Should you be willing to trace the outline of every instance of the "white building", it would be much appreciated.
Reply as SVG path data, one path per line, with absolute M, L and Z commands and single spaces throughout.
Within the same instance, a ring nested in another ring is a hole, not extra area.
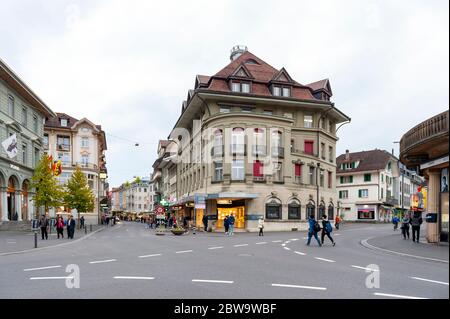
M 398 191 L 396 191 L 395 182 L 399 176 L 398 159 L 387 151 L 375 149 L 376 150 L 351 153 L 347 150 L 346 154 L 340 155 L 337 159 L 336 187 L 338 195 L 338 213 L 346 220 L 373 221 L 389 221 L 395 208 L 398 204 Z

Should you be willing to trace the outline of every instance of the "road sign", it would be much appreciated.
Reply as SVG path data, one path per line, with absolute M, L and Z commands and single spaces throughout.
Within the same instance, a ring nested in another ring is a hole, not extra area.
M 156 209 L 157 216 L 158 215 L 164 214 L 165 210 L 164 207 L 160 206 L 157 206 Z
M 33 219 L 32 222 L 32 230 L 35 230 L 39 228 L 39 220 L 37 219 Z
M 194 197 L 195 208 L 198 209 L 205 209 L 206 205 L 206 197 L 207 196 L 203 195 L 196 194 Z

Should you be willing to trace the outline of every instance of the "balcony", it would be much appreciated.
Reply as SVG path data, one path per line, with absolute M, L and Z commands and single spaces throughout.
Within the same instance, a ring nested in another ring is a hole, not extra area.
M 244 144 L 231 144 L 230 147 L 230 153 L 233 155 L 246 155 L 246 145 Z
M 265 182 L 266 180 L 265 176 L 253 176 L 253 181 L 256 182 Z
M 298 154 L 311 156 L 316 157 L 318 157 L 318 154 L 313 152 L 307 152 L 303 150 L 297 149 L 293 149 L 293 147 L 291 150 L 291 154 Z
M 82 168 L 97 169 L 98 167 L 97 165 L 92 163 L 77 162 L 71 166 L 80 166 L 78 167 Z
M 211 149 L 211 156 L 215 156 L 222 157 L 224 154 L 224 145 L 220 145 L 216 146 L 213 146 Z
M 252 148 L 252 154 L 256 156 L 265 156 L 267 151 L 267 147 L 264 145 L 253 145 Z
M 399 204 L 399 200 L 395 198 L 390 196 L 391 197 L 387 197 L 386 199 L 386 203 L 390 205 L 394 206 Z
M 272 154 L 273 157 L 284 158 L 284 147 L 276 147 L 276 146 L 271 148 Z
M 303 180 L 302 176 L 295 176 L 294 183 L 297 184 L 303 184 Z
M 62 144 L 58 144 L 57 146 L 57 150 L 60 151 L 70 151 L 70 145 Z
M 445 111 L 417 125 L 402 136 L 400 143 L 400 158 L 403 163 L 410 167 L 417 166 L 427 161 L 447 155 L 449 150 L 448 146 L 449 126 L 449 111 Z

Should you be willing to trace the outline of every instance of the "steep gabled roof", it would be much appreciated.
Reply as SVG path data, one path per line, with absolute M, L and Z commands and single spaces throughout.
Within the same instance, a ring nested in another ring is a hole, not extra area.
M 306 86 L 310 87 L 313 91 L 318 91 L 323 90 L 332 95 L 331 85 L 330 84 L 329 79 L 325 79 L 311 83 Z
M 254 79 L 254 78 L 251 73 L 245 65 L 246 64 L 241 63 L 236 69 L 229 77 L 243 78 L 247 78 Z
M 64 113 L 58 113 L 57 111 L 56 115 L 58 116 L 48 118 L 45 123 L 45 127 L 61 128 L 66 129 L 70 129 L 73 125 L 79 121 L 79 120 L 71 116 Z M 67 127 L 65 127 L 61 126 L 61 119 L 66 119 L 68 120 Z
M 397 160 L 397 158 L 390 153 L 384 150 L 375 149 L 370 151 L 364 151 L 352 153 L 349 153 L 349 158 L 350 159 L 346 160 L 346 154 L 342 154 L 336 159 L 337 167 L 337 174 L 342 173 L 347 173 L 368 171 L 381 170 L 385 169 L 390 159 L 391 160 Z M 344 170 L 340 169 L 341 164 L 354 162 L 359 161 L 359 166 L 353 169 L 348 169 Z
M 273 82 L 281 82 L 296 83 L 291 77 L 285 69 L 284 67 L 270 80 Z

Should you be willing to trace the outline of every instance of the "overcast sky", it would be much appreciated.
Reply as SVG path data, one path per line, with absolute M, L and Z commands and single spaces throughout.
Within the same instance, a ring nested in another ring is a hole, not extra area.
M 117 186 L 136 175 L 149 176 L 159 138 L 166 138 L 179 116 L 182 102 L 194 84 L 196 74 L 212 75 L 229 63 L 230 48 L 237 44 L 247 45 L 250 51 L 276 68 L 285 67 L 293 78 L 304 85 L 325 78 L 330 78 L 335 106 L 352 118 L 351 124 L 344 125 L 338 132 L 337 156 L 348 148 L 351 152 L 379 148 L 390 150 L 394 147 L 398 156 L 398 145 L 393 144 L 408 130 L 425 119 L 447 109 L 449 98 L 449 2 L 445 0 L 376 1 L 372 0 L 230 1 L 140 1 L 86 0 L 80 1 L 52 0 L 1 0 L 0 21 L 0 56 L 54 111 L 66 113 L 77 118 L 85 117 L 102 126 L 107 134 L 107 162 L 110 186 Z

